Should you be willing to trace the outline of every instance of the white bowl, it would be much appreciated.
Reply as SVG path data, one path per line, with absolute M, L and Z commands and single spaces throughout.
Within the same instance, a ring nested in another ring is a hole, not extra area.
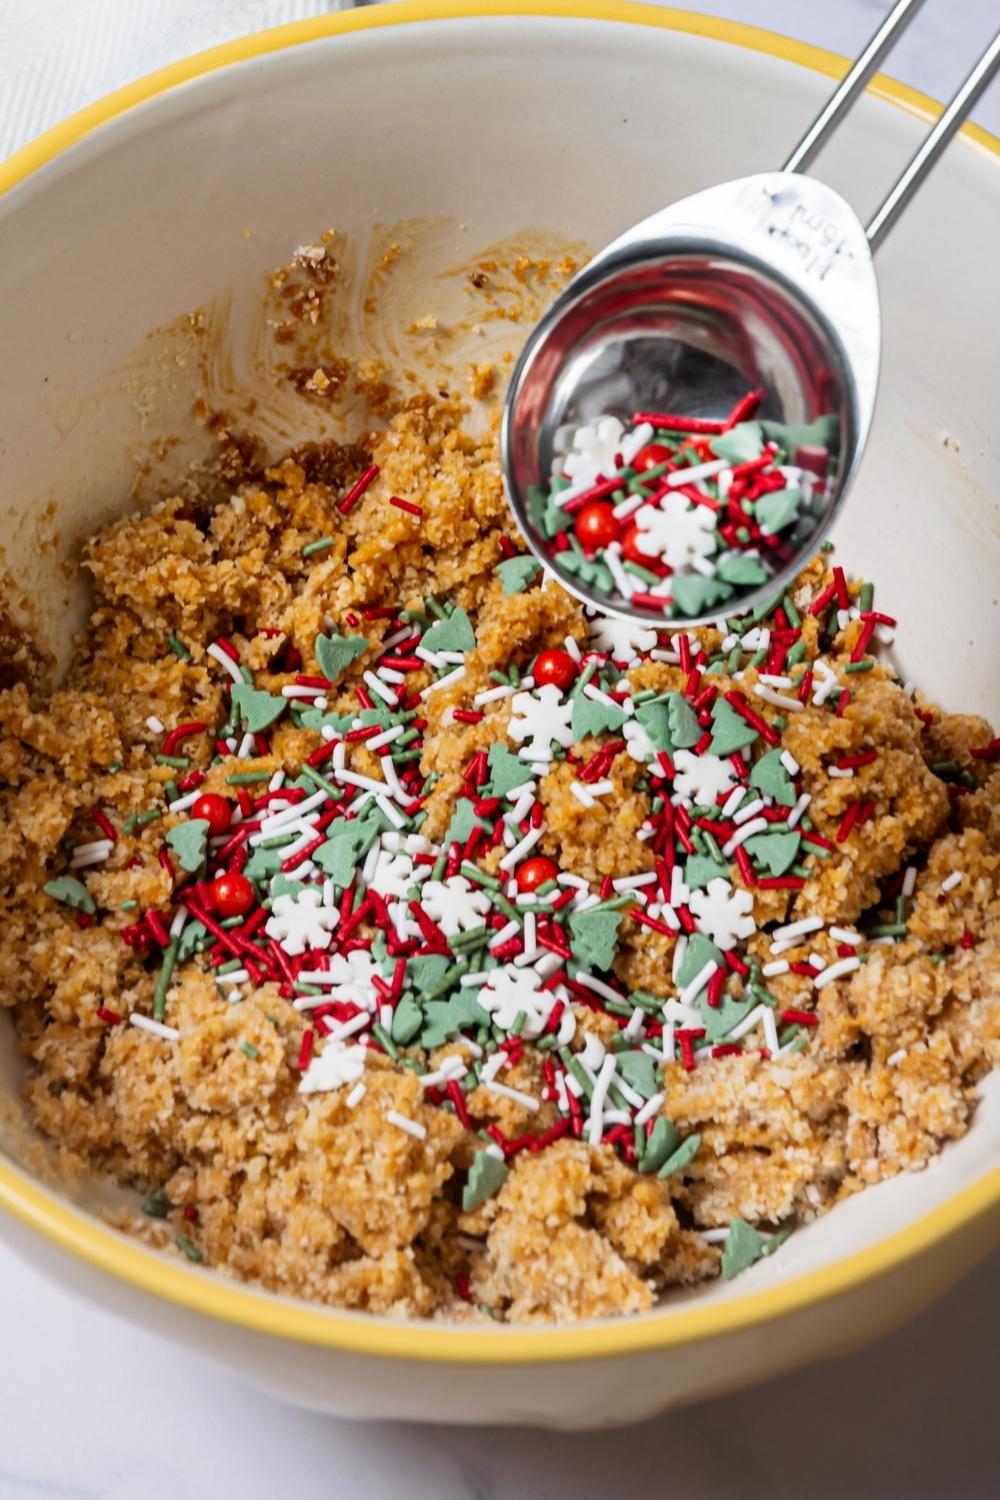
M 823 98 L 842 60 L 760 31 L 643 5 L 488 2 L 474 10 L 431 1 L 323 17 L 216 49 L 114 94 L 0 166 L 0 301 L 4 327 L 0 382 L 3 560 L 47 646 L 64 658 L 68 631 L 82 619 L 84 592 L 63 567 L 86 533 L 127 506 L 135 448 L 187 421 L 185 386 L 143 366 L 143 335 L 224 291 L 254 290 L 295 244 L 333 223 L 349 231 L 413 215 L 443 214 L 467 225 L 454 251 L 537 225 L 601 243 L 659 204 L 717 180 L 774 166 Z M 3 1232 L 31 1261 L 109 1308 L 215 1357 L 291 1401 L 345 1415 L 584 1426 L 625 1421 L 861 1343 L 917 1309 L 995 1243 L 1000 1222 L 1000 1088 L 986 1083 L 974 1128 L 929 1171 L 893 1181 L 847 1202 L 734 1283 L 706 1286 L 643 1317 L 556 1329 L 466 1331 L 335 1312 L 261 1292 L 140 1247 L 46 1184 L 15 1128 L 0 1166 Z M 838 536 L 846 562 L 879 582 L 879 595 L 901 618 L 902 666 L 948 706 L 990 713 L 1000 705 L 995 655 L 998 607 L 996 344 L 982 334 L 1000 326 L 1000 143 L 970 128 L 954 146 L 882 254 L 886 355 L 876 427 L 861 481 Z M 870 209 L 922 132 L 932 103 L 883 79 L 862 102 L 821 164 L 824 175 L 862 210 Z M 13 1101 L 20 1075 L 11 1029 L 4 1027 L 0 1083 Z M 156 398 L 145 425 L 135 393 L 146 382 Z

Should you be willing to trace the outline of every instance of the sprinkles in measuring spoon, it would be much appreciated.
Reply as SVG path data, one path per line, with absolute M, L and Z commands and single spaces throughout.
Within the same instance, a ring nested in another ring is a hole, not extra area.
M 696 618 L 733 606 L 784 568 L 795 550 L 790 542 L 801 519 L 812 519 L 824 496 L 836 454 L 837 422 L 827 416 L 807 425 L 795 426 L 755 418 L 764 393 L 760 389 L 743 396 L 724 421 L 664 412 L 636 412 L 627 426 L 613 415 L 559 430 L 551 483 L 531 491 L 533 523 L 553 566 L 608 602 L 649 611 L 651 619 Z

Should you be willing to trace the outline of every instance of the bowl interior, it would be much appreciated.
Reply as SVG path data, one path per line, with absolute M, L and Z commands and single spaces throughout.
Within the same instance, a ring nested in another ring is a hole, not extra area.
M 220 295 L 230 297 L 233 328 L 249 328 L 264 276 L 298 244 L 331 226 L 365 238 L 381 223 L 440 215 L 434 247 L 442 268 L 515 231 L 544 229 L 602 244 L 660 204 L 722 179 L 772 167 L 824 96 L 829 81 L 772 57 L 653 27 L 562 18 L 478 16 L 360 32 L 281 50 L 214 72 L 166 92 L 88 135 L 0 198 L 0 295 L 4 328 L 0 381 L 0 436 L 4 481 L 0 510 L 0 561 L 43 648 L 64 661 L 70 633 L 83 619 L 86 593 L 67 568 L 84 536 L 128 505 L 136 458 L 171 440 L 168 464 L 205 441 L 190 415 L 190 380 L 146 334 Z M 1000 550 L 995 493 L 1000 467 L 996 416 L 997 354 L 979 331 L 1000 326 L 1000 156 L 960 140 L 880 256 L 886 345 L 879 408 L 863 471 L 836 535 L 847 568 L 878 580 L 878 605 L 898 616 L 901 670 L 947 705 L 995 715 L 1000 703 L 996 652 Z M 994 1165 L 1000 1145 L 1000 1089 L 987 1086 L 975 1128 L 931 1171 L 864 1194 L 798 1236 L 783 1256 L 762 1263 L 736 1285 L 707 1287 L 697 1297 L 726 1300 L 773 1279 L 826 1265 L 924 1214 Z M 913 116 L 868 96 L 821 161 L 823 175 L 865 213 L 924 128 Z M 1 1025 L 2 1087 L 13 1098 L 18 1071 L 11 1027 Z

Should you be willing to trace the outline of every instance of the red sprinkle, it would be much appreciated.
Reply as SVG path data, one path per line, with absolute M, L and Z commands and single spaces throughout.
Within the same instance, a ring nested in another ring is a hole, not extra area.
M 360 476 L 355 483 L 340 500 L 337 507 L 341 515 L 347 515 L 372 483 L 379 473 L 379 467 L 372 463 Z
M 416 503 L 397 496 L 391 496 L 389 499 L 389 504 L 401 510 L 422 518 L 423 511 L 421 506 Z

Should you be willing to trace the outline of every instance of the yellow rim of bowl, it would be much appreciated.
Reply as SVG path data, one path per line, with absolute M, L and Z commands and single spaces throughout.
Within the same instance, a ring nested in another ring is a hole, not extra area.
M 554 1362 L 619 1355 L 698 1342 L 784 1316 L 837 1295 L 917 1257 L 962 1228 L 969 1228 L 1000 1202 L 1000 1168 L 993 1170 L 915 1223 L 872 1246 L 781 1285 L 719 1303 L 631 1318 L 536 1331 L 450 1329 L 322 1308 L 249 1288 L 151 1251 L 66 1204 L 7 1161 L 0 1161 L 0 1206 L 64 1250 L 131 1285 L 191 1311 L 270 1336 L 382 1357 L 483 1364 Z M 164 67 L 114 92 L 57 125 L 0 164 L 0 195 L 116 116 L 180 84 L 226 66 L 314 40 L 395 25 L 457 18 L 523 16 L 629 23 L 694 35 L 763 53 L 838 78 L 849 65 L 839 54 L 744 24 L 623 0 L 405 0 L 368 9 L 324 15 L 241 38 Z M 873 94 L 927 121 L 936 118 L 940 103 L 881 74 L 869 86 Z M 962 137 L 1000 159 L 1000 141 L 978 126 L 965 125 Z

